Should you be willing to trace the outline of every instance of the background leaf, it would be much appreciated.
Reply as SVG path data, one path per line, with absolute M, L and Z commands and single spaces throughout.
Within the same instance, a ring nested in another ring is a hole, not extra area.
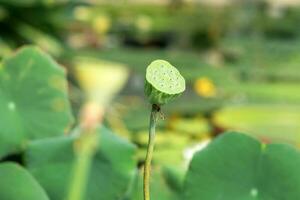
M 300 137 L 298 133 L 300 130 L 300 126 L 299 122 L 300 118 L 300 106 L 292 105 L 279 105 L 253 104 L 248 104 L 250 105 L 227 106 L 214 113 L 213 120 L 216 125 L 224 129 L 237 130 L 250 134 L 264 141 L 270 141 L 275 142 L 282 141 L 290 143 L 290 144 L 299 145 Z

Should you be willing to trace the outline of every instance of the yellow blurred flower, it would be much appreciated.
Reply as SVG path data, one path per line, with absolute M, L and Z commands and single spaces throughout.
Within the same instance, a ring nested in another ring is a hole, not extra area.
M 82 21 L 86 21 L 90 18 L 91 14 L 90 9 L 88 7 L 84 6 L 78 6 L 74 9 L 73 13 L 76 19 Z
M 103 34 L 107 33 L 111 26 L 111 22 L 110 18 L 104 15 L 100 15 L 95 18 L 94 19 L 92 23 L 93 28 L 95 32 L 99 34 Z
M 135 22 L 135 25 L 139 31 L 146 32 L 150 30 L 152 26 L 152 22 L 151 18 L 145 15 L 141 15 L 139 16 L 138 16 Z
M 216 88 L 213 82 L 213 81 L 208 78 L 204 77 L 197 79 L 194 85 L 194 88 L 197 94 L 204 97 L 212 97 L 216 96 Z

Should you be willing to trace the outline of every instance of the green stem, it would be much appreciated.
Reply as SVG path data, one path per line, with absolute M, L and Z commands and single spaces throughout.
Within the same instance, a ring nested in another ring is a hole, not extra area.
M 151 161 L 152 159 L 154 146 L 155 136 L 156 122 L 157 124 L 158 115 L 160 111 L 160 107 L 158 105 L 154 104 L 152 106 L 152 110 L 150 116 L 149 136 L 147 153 L 146 156 L 144 168 L 144 200 L 150 200 L 150 179 L 151 165 Z
M 68 193 L 67 200 L 80 200 L 84 199 L 84 195 L 86 188 L 87 181 L 93 157 L 96 152 L 96 148 L 98 144 L 99 139 L 95 129 L 92 131 L 87 133 L 83 133 L 80 137 L 78 141 L 77 140 L 78 146 L 76 160 L 73 167 L 72 176 L 70 184 L 69 192 Z

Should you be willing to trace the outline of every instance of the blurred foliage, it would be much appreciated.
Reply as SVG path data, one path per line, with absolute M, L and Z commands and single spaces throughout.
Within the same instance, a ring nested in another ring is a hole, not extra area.
M 270 105 L 252 105 L 236 106 L 226 107 L 219 111 L 215 116 L 214 120 L 217 125 L 227 129 L 231 129 L 238 130 L 250 133 L 256 136 L 266 142 L 270 142 L 270 138 L 275 141 L 284 141 L 299 146 L 300 136 L 299 134 L 300 128 L 299 124 L 300 116 L 299 112 L 300 108 L 299 106 L 294 106 L 280 105 L 276 106 Z

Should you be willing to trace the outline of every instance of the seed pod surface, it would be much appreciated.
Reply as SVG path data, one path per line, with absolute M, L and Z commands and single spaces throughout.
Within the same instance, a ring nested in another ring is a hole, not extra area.
M 152 104 L 156 104 L 161 105 L 165 104 L 169 101 L 182 94 L 185 89 L 185 81 L 178 70 L 168 62 L 163 60 L 155 60 L 148 66 L 146 71 L 145 92 L 146 96 L 147 96 Z

